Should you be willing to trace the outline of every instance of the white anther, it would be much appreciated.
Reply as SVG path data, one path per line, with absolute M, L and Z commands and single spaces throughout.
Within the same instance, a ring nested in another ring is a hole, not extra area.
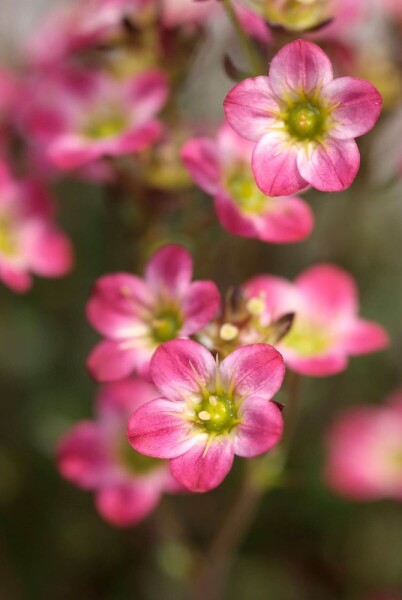
M 254 316 L 258 316 L 262 314 L 265 310 L 266 306 L 264 299 L 261 297 L 255 297 L 250 299 L 247 303 L 247 309 L 250 314 Z
M 221 326 L 219 334 L 220 338 L 225 341 L 231 341 L 235 339 L 238 335 L 239 333 L 239 329 L 235 325 L 228 323 L 226 323 Z
M 218 402 L 218 401 L 217 397 L 212 395 L 212 396 L 209 397 L 209 403 L 213 406 L 217 406 Z
M 211 416 L 207 411 L 201 411 L 198 416 L 201 420 L 206 421 L 210 420 Z

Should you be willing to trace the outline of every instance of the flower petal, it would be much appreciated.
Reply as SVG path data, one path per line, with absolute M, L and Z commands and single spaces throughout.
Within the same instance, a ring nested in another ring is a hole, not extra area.
M 170 467 L 173 477 L 186 488 L 193 492 L 206 492 L 217 487 L 224 479 L 232 467 L 234 456 L 233 440 L 229 437 L 225 436 L 217 436 L 207 448 L 208 440 L 202 438 L 188 451 L 182 455 L 170 461 Z
M 235 441 L 235 454 L 239 456 L 248 457 L 252 457 L 257 456 L 268 451 L 272 448 L 280 441 L 283 430 L 283 421 L 280 409 L 275 403 L 259 397 L 249 396 L 244 401 L 239 411 L 238 415 L 242 422 L 237 426 Z
M 358 301 L 356 284 L 352 276 L 347 272 L 335 265 L 322 263 L 305 270 L 296 280 L 295 284 L 302 295 L 304 308 L 303 312 L 308 311 L 308 313 L 316 317 L 318 321 L 326 323 L 345 317 L 349 317 L 357 312 L 358 308 Z
M 252 141 L 258 141 L 276 121 L 279 110 L 279 106 L 273 95 L 268 77 L 260 76 L 259 77 L 246 79 L 239 83 L 228 93 L 224 102 L 224 107 L 226 118 L 231 127 L 242 137 Z
M 295 193 L 307 187 L 307 181 L 301 176 L 297 163 L 298 149 L 295 145 L 290 145 L 284 133 L 270 132 L 264 135 L 257 144 L 254 149 L 252 157 L 252 168 L 255 179 L 258 186 L 262 192 L 269 196 L 287 196 Z
M 198 331 L 208 324 L 216 314 L 220 305 L 220 294 L 215 284 L 211 281 L 197 281 L 190 284 L 185 296 L 183 297 L 181 306 L 184 318 L 184 323 L 181 331 L 181 335 L 190 335 Z
M 206 387 L 215 376 L 215 362 L 210 352 L 203 346 L 191 340 L 173 340 L 158 347 L 153 356 L 151 363 L 151 375 L 155 385 L 163 395 L 172 400 L 180 402 L 187 396 L 200 393 L 200 383 Z
M 372 129 L 378 118 L 381 112 L 382 100 L 381 95 L 373 85 L 367 81 L 350 77 L 342 77 L 334 80 L 327 84 L 322 91 L 322 95 L 330 105 L 337 107 L 332 111 L 331 116 L 335 122 L 335 126 L 331 130 L 331 135 L 339 139 L 348 139 L 360 136 Z
M 47 277 L 57 277 L 65 274 L 72 268 L 73 260 L 73 249 L 70 241 L 65 235 L 53 228 L 44 228 L 29 240 L 29 247 L 25 249 L 28 253 L 27 259 L 33 271 L 38 274 Z
M 191 176 L 198 186 L 207 193 L 212 195 L 216 193 L 220 176 L 220 172 L 219 159 L 215 142 L 211 139 L 206 138 L 190 139 L 182 148 L 180 155 Z
M 302 92 L 304 96 L 313 93 L 316 88 L 319 88 L 330 82 L 333 78 L 333 72 L 330 60 L 320 47 L 313 43 L 298 39 L 284 46 L 272 59 L 269 74 L 269 79 L 273 92 L 280 98 L 288 102 L 289 99 L 294 100 L 299 100 Z
M 162 71 L 154 70 L 150 70 L 135 76 L 128 84 L 126 92 L 130 106 L 134 106 L 138 121 L 145 122 L 154 116 L 163 106 L 168 98 L 169 88 L 168 82 L 166 76 Z
M 131 377 L 126 379 L 103 385 L 100 390 L 96 398 L 96 411 L 102 421 L 107 423 L 114 420 L 120 423 L 125 422 L 130 417 L 134 410 L 146 403 L 158 397 L 158 393 L 155 387 L 150 383 L 138 377 Z
M 59 470 L 64 477 L 80 487 L 88 490 L 95 489 L 107 482 L 109 478 L 112 469 L 111 460 L 106 451 L 103 433 L 97 424 L 90 421 L 83 421 L 78 424 L 69 431 L 62 439 L 58 446 L 57 455 L 58 466 Z
M 47 156 L 51 163 L 61 170 L 72 170 L 83 166 L 93 161 L 102 155 L 98 145 L 77 134 L 71 134 L 67 133 L 59 136 L 49 146 L 47 150 Z
M 347 356 L 339 351 L 329 351 L 322 355 L 317 355 L 310 357 L 304 357 L 288 350 L 286 347 L 282 346 L 281 349 L 283 353 L 286 365 L 292 370 L 302 375 L 320 377 L 324 377 L 336 374 L 346 369 L 348 362 Z
M 347 189 L 353 182 L 359 169 L 360 163 L 360 155 L 358 147 L 356 143 L 353 139 L 345 140 L 337 140 L 333 138 L 327 138 L 324 143 L 317 144 L 313 149 L 306 150 L 301 147 L 297 155 L 297 165 L 301 175 L 307 182 L 320 191 L 329 192 L 341 191 Z
M 127 482 L 103 488 L 96 494 L 96 506 L 98 511 L 103 518 L 114 526 L 121 527 L 126 527 L 138 523 L 154 510 L 158 503 L 160 498 L 160 489 L 146 483 L 129 483 Z
M 129 442 L 135 450 L 148 456 L 159 458 L 170 458 L 178 456 L 190 449 L 196 442 L 193 424 L 185 418 L 183 403 L 173 402 L 164 398 L 158 398 L 138 408 L 130 418 L 127 431 Z
M 255 344 L 244 346 L 236 350 L 223 360 L 220 366 L 220 370 L 223 383 L 227 390 L 229 386 L 234 385 L 235 393 L 240 396 L 247 395 L 257 395 L 268 400 L 272 398 L 279 390 L 283 381 L 285 369 L 281 354 L 274 348 L 267 344 Z
M 129 376 L 136 367 L 138 362 L 137 350 L 132 348 L 125 350 L 121 343 L 110 340 L 103 340 L 91 352 L 87 360 L 87 367 L 92 377 L 99 382 L 106 382 L 115 381 Z
M 147 265 L 145 272 L 145 280 L 154 293 L 159 295 L 166 293 L 170 296 L 180 296 L 186 289 L 191 281 L 192 273 L 192 259 L 188 251 L 181 246 L 175 244 L 171 244 L 163 247 L 152 256 Z
M 357 355 L 369 353 L 384 349 L 389 345 L 389 337 L 387 332 L 378 324 L 374 322 L 358 319 L 351 327 L 347 333 L 343 344 L 347 353 L 353 355 Z
M 32 278 L 30 274 L 20 269 L 4 264 L 0 264 L 0 278 L 3 282 L 6 285 L 10 288 L 15 292 L 19 293 L 23 293 L 27 291 L 31 287 L 32 283 Z
M 145 316 L 151 313 L 154 301 L 152 294 L 143 280 L 138 277 L 125 273 L 118 273 L 111 275 L 106 275 L 98 279 L 86 308 L 87 317 L 92 326 L 100 333 L 113 339 L 119 339 L 134 336 Z

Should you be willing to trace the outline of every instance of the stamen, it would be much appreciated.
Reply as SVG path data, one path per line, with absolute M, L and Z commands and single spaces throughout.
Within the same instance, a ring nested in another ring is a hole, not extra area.
M 207 421 L 211 419 L 211 415 L 206 411 L 201 411 L 198 416 L 199 416 L 200 419 L 204 421 Z
M 239 331 L 238 327 L 230 323 L 226 323 L 221 326 L 219 334 L 220 338 L 225 341 L 231 341 L 235 339 L 238 335 Z
M 254 297 L 250 299 L 247 303 L 246 307 L 248 312 L 252 315 L 255 316 L 259 316 L 263 313 L 266 308 L 266 304 L 262 296 L 258 296 L 260 297 Z
M 212 395 L 212 396 L 209 397 L 209 403 L 213 406 L 217 406 L 218 402 L 218 398 L 217 397 Z

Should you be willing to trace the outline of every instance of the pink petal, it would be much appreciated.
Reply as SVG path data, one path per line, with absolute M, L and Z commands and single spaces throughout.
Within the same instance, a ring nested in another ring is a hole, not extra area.
M 110 523 L 118 527 L 125 527 L 136 524 L 142 520 L 154 510 L 158 503 L 160 498 L 160 490 L 146 483 L 138 482 L 124 483 L 103 488 L 96 494 L 96 506 L 98 511 L 103 518 Z
M 52 228 L 45 228 L 30 241 L 28 251 L 29 251 L 28 260 L 33 271 L 38 274 L 47 277 L 57 277 L 65 274 L 71 270 L 73 262 L 73 250 L 70 240 L 63 234 Z
M 328 57 L 316 44 L 303 40 L 296 40 L 281 48 L 281 50 L 272 58 L 269 74 L 269 79 L 273 92 L 280 98 L 286 101 L 290 98 L 295 100 L 299 100 L 302 92 L 305 96 L 311 94 L 317 87 L 321 87 L 330 82 L 333 78 L 333 72 L 331 63 Z
M 337 140 L 333 138 L 327 138 L 323 143 L 317 144 L 315 148 L 306 152 L 305 148 L 300 148 L 297 157 L 297 165 L 301 175 L 305 180 L 318 190 L 326 192 L 332 192 L 345 190 L 351 185 L 355 178 L 360 166 L 360 155 L 358 147 L 354 140 Z
M 223 480 L 231 469 L 234 458 L 233 440 L 229 437 L 217 436 L 207 448 L 208 440 L 202 439 L 189 450 L 180 456 L 170 461 L 170 467 L 172 475 L 186 488 L 193 492 L 206 492 L 218 486 Z
M 97 145 L 76 134 L 67 134 L 58 136 L 49 146 L 47 152 L 48 158 L 53 165 L 62 170 L 72 170 L 83 166 L 99 158 L 102 154 Z
M 225 194 L 220 193 L 215 199 L 215 205 L 219 220 L 226 229 L 236 235 L 253 238 L 272 243 L 288 243 L 300 241 L 306 238 L 312 231 L 314 219 L 313 214 L 308 204 L 297 198 L 267 199 L 267 207 L 265 211 L 256 214 L 241 210 L 237 203 Z
M 87 360 L 87 367 L 92 377 L 99 382 L 107 382 L 119 380 L 129 376 L 136 367 L 138 361 L 136 349 L 125 349 L 121 343 L 109 340 L 104 340 L 95 347 L 90 354 Z
M 339 352 L 332 352 L 330 351 L 323 355 L 318 355 L 311 357 L 303 357 L 294 353 L 283 347 L 282 348 L 286 364 L 292 370 L 302 375 L 320 377 L 324 377 L 336 374 L 346 369 L 348 362 L 346 355 Z
M 210 352 L 203 346 L 191 340 L 172 340 L 159 346 L 153 356 L 151 363 L 151 374 L 154 384 L 164 396 L 174 401 L 182 402 L 184 397 L 200 393 L 200 383 L 207 387 L 210 381 L 214 380 L 216 367 L 215 362 Z
M 201 329 L 209 323 L 216 314 L 220 305 L 220 294 L 215 284 L 211 281 L 197 281 L 190 284 L 187 291 L 182 300 L 182 310 L 184 318 L 184 323 L 180 334 L 187 336 L 193 334 Z
M 291 195 L 307 187 L 307 183 L 300 173 L 297 163 L 298 151 L 297 147 L 293 145 L 289 145 L 289 141 L 283 133 L 269 132 L 262 137 L 255 147 L 252 157 L 252 169 L 257 184 L 264 194 L 271 196 L 286 196 Z
M 379 324 L 361 319 L 358 319 L 351 327 L 347 333 L 343 345 L 347 353 L 353 355 L 357 355 L 374 352 L 386 348 L 389 344 L 389 337 L 386 331 Z
M 252 457 L 257 456 L 270 450 L 280 441 L 283 430 L 283 421 L 280 409 L 276 404 L 265 399 L 253 396 L 249 396 L 244 401 L 239 411 L 238 415 L 242 422 L 237 426 L 235 441 L 235 454 L 244 457 Z
M 198 186 L 207 193 L 212 195 L 216 193 L 218 186 L 220 175 L 219 159 L 215 142 L 211 139 L 206 138 L 190 139 L 182 148 L 180 155 L 191 176 Z
M 11 266 L 3 265 L 0 264 L 0 278 L 3 282 L 6 285 L 10 288 L 15 292 L 19 293 L 23 293 L 27 291 L 31 287 L 32 283 L 32 279 L 30 274 L 24 271 Z
M 97 156 L 118 156 L 142 151 L 147 148 L 161 137 L 163 130 L 162 124 L 158 120 L 153 120 L 138 126 L 136 126 L 113 138 L 96 142 Z
M 322 91 L 322 95 L 331 106 L 339 104 L 333 111 L 331 115 L 336 124 L 331 130 L 331 135 L 339 139 L 348 139 L 360 136 L 372 129 L 378 118 L 381 112 L 382 100 L 380 93 L 377 90 L 370 82 L 350 77 L 343 77 L 331 81 Z
M 180 245 L 171 244 L 163 247 L 153 255 L 147 265 L 145 272 L 145 278 L 146 282 L 156 295 L 162 295 L 165 293 L 171 296 L 179 296 L 183 294 L 191 281 L 192 273 L 192 259 L 188 251 Z
M 326 323 L 331 324 L 337 319 L 354 315 L 358 309 L 358 301 L 356 284 L 352 276 L 342 269 L 334 265 L 322 263 L 314 266 L 306 270 L 296 279 L 295 284 L 303 298 L 304 311 L 308 310 L 308 313 L 316 317 L 317 320 Z
M 162 71 L 154 70 L 149 70 L 141 74 L 136 75 L 128 85 L 127 94 L 131 105 L 142 122 L 146 121 L 151 118 L 163 107 L 167 100 L 169 91 L 169 87 L 166 75 Z
M 237 2 L 235 2 L 234 5 L 237 16 L 245 32 L 246 32 L 257 40 L 264 44 L 271 43 L 273 38 L 270 30 L 265 20 L 259 15 Z
M 118 273 L 111 275 L 106 275 L 98 279 L 86 308 L 87 317 L 92 326 L 100 333 L 109 337 L 117 339 L 130 336 L 130 331 L 133 336 L 135 328 L 148 316 L 152 314 L 154 300 L 152 294 L 143 280 L 138 277 L 124 273 Z
M 224 102 L 224 107 L 226 118 L 231 127 L 242 137 L 252 141 L 259 141 L 271 126 L 275 125 L 279 108 L 278 104 L 273 95 L 268 77 L 260 76 L 259 77 L 247 79 L 236 85 L 228 94 Z
M 83 421 L 75 426 L 64 437 L 59 444 L 57 454 L 58 468 L 63 476 L 78 486 L 85 489 L 95 489 L 105 483 L 108 479 L 112 468 L 110 459 L 106 451 L 102 430 L 94 423 L 90 421 Z
M 102 421 L 106 422 L 113 420 L 124 422 L 124 427 L 126 421 L 131 415 L 135 409 L 152 400 L 157 398 L 158 394 L 157 390 L 152 384 L 137 377 L 130 377 L 130 378 L 103 385 L 98 394 L 96 400 L 96 405 L 97 413 Z
M 135 450 L 148 456 L 159 458 L 170 458 L 178 456 L 190 449 L 197 442 L 194 433 L 194 426 L 185 416 L 183 403 L 173 402 L 164 398 L 159 398 L 148 403 L 137 409 L 129 420 L 127 433 L 129 442 Z
M 279 390 L 283 381 L 285 369 L 281 354 L 274 348 L 267 344 L 254 344 L 252 345 L 244 346 L 236 350 L 223 360 L 220 366 L 221 375 L 224 386 L 227 390 L 234 382 L 234 390 L 236 394 L 240 396 L 247 395 L 255 395 L 270 400 Z

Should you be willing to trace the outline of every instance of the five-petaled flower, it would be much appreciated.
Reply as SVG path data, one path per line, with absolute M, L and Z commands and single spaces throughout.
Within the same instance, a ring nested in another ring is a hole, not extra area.
M 292 283 L 280 277 L 263 275 L 255 277 L 245 283 L 243 289 L 245 294 L 253 304 L 253 310 L 256 319 L 255 326 L 258 330 L 286 314 L 294 313 L 295 317 L 291 329 L 276 346 L 283 355 L 286 363 L 291 369 L 301 374 L 315 376 L 326 376 L 340 372 L 347 367 L 348 356 L 364 354 L 383 349 L 388 343 L 388 336 L 384 329 L 376 323 L 359 318 L 358 313 L 358 296 L 355 282 L 349 274 L 335 265 L 319 264 L 308 269 Z
M 94 71 L 61 69 L 50 75 L 38 75 L 27 81 L 27 90 L 34 90 L 29 100 L 23 99 L 21 103 L 21 127 L 27 128 L 42 142 L 48 159 L 53 165 L 62 170 L 78 169 L 105 157 L 113 157 L 135 153 L 147 148 L 159 138 L 163 130 L 161 122 L 157 118 L 157 114 L 165 104 L 168 94 L 168 82 L 163 72 L 155 69 L 151 69 L 122 80 L 104 73 Z
M 24 292 L 29 289 L 32 283 L 32 273 L 45 277 L 59 277 L 66 274 L 72 267 L 73 253 L 70 241 L 57 227 L 54 221 L 52 200 L 44 187 L 36 181 L 30 180 L 18 181 L 13 178 L 4 162 L 0 162 L 0 279 L 13 290 L 17 292 Z
M 328 456 L 325 468 L 325 478 L 330 487 L 340 495 L 356 500 L 376 500 L 384 498 L 402 500 L 402 390 L 396 390 L 383 406 L 362 405 L 349 408 L 337 417 L 331 427 L 327 438 Z
M 148 456 L 170 459 L 171 474 L 184 486 L 193 492 L 205 492 L 218 486 L 230 470 L 235 456 L 254 457 L 268 451 L 276 445 L 281 438 L 283 426 L 280 408 L 271 400 L 281 387 L 284 375 L 283 357 L 273 347 L 263 344 L 245 346 L 232 353 L 219 364 L 205 347 L 191 340 L 175 340 L 161 345 L 155 353 L 151 363 L 151 372 L 154 383 L 163 396 L 144 405 L 134 412 L 128 427 L 128 438 L 134 449 Z
M 264 193 L 271 196 L 283 196 L 292 194 L 310 185 L 321 191 L 330 192 L 344 190 L 351 185 L 359 169 L 360 159 L 359 149 L 354 139 L 370 130 L 374 125 L 380 113 L 382 103 L 380 94 L 370 82 L 349 77 L 334 79 L 331 62 L 323 51 L 315 44 L 302 40 L 296 40 L 282 48 L 272 60 L 269 75 L 244 80 L 230 91 L 224 103 L 226 118 L 235 131 L 244 138 L 256 143 L 252 158 L 252 168 L 257 184 Z
M 217 287 L 212 281 L 199 281 L 191 282 L 192 272 L 192 263 L 191 256 L 183 247 L 176 245 L 168 245 L 159 250 L 151 259 L 146 266 L 144 279 L 127 273 L 120 273 L 103 276 L 97 281 L 87 307 L 87 316 L 93 327 L 107 338 L 96 346 L 90 355 L 87 364 L 91 374 L 97 381 L 109 381 L 116 380 L 126 377 L 134 370 L 148 378 L 149 362 L 156 348 L 163 342 L 180 337 L 186 337 L 200 330 L 213 318 L 219 307 L 220 297 Z
M 122 527 L 135 524 L 148 515 L 156 506 L 163 492 L 174 492 L 179 490 L 177 483 L 170 475 L 167 462 L 155 460 L 133 451 L 127 441 L 126 434 L 127 421 L 133 410 L 156 397 L 157 391 L 152 385 L 139 379 L 132 378 L 106 385 L 101 389 L 96 402 L 96 419 L 83 421 L 75 425 L 60 441 L 57 454 L 59 470 L 64 477 L 83 489 L 95 492 L 97 511 L 111 524 Z
M 309 206 L 298 197 L 272 198 L 267 196 L 259 190 L 255 183 L 250 164 L 254 144 L 240 137 L 227 125 L 223 125 L 218 131 L 216 140 L 209 138 L 195 138 L 188 141 L 182 149 L 181 155 L 184 162 L 196 183 L 206 192 L 214 196 L 216 212 L 223 226 L 232 233 L 241 236 L 259 239 L 266 242 L 279 243 L 296 242 L 306 238 L 311 232 L 313 225 L 313 215 Z

